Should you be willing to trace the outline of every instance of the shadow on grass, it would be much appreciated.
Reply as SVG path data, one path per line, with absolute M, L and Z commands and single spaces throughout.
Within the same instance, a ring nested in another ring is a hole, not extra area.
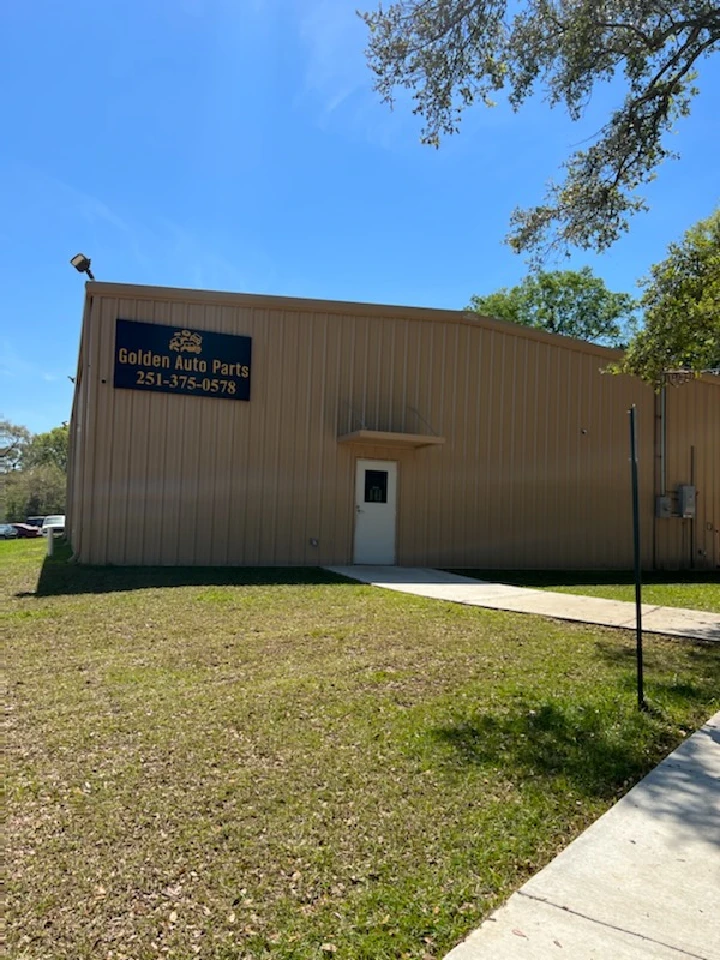
M 472 721 L 433 730 L 432 737 L 445 753 L 444 762 L 455 767 L 474 766 L 496 769 L 500 766 L 507 777 L 552 790 L 554 782 L 568 783 L 576 796 L 609 799 L 617 796 L 643 776 L 676 745 L 677 736 L 658 714 L 625 715 L 619 724 L 607 711 L 597 712 L 592 706 L 563 708 L 549 703 L 535 709 L 516 703 L 510 713 L 499 715 L 480 715 Z M 708 691 L 689 685 L 674 692 L 684 702 L 709 700 Z
M 643 657 L 645 694 L 649 702 L 671 699 L 678 703 L 694 701 L 711 702 L 720 690 L 720 650 L 716 641 L 684 640 L 682 645 L 683 670 L 692 674 L 692 680 L 681 677 L 679 672 L 670 674 L 658 664 L 656 654 L 651 645 L 646 646 Z M 634 690 L 636 686 L 636 653 L 634 645 L 618 645 L 599 639 L 594 645 L 601 657 L 608 663 L 626 667 L 625 674 L 618 679 L 624 690 Z
M 461 569 L 449 570 L 449 572 L 482 580 L 532 588 L 583 586 L 594 585 L 634 585 L 634 571 L 605 570 L 595 571 L 519 570 L 495 570 Z M 642 575 L 644 584 L 664 584 L 675 585 L 683 583 L 717 583 L 718 572 L 707 570 L 683 570 L 679 571 L 644 571 Z
M 88 566 L 69 562 L 71 554 L 69 545 L 56 544 L 54 557 L 45 557 L 35 592 L 17 595 L 43 597 L 59 595 L 88 594 L 101 594 L 153 588 L 169 588 L 191 586 L 244 586 L 352 584 L 349 580 L 316 567 L 228 567 L 106 566 Z
M 514 712 L 505 716 L 479 716 L 474 722 L 436 730 L 433 736 L 446 753 L 446 761 L 458 768 L 465 765 L 486 766 L 489 772 L 501 768 L 504 776 L 529 789 L 547 793 L 572 791 L 572 797 L 610 800 L 622 796 L 632 786 L 645 777 L 634 798 L 634 807 L 643 811 L 652 824 L 668 823 L 677 848 L 682 850 L 688 842 L 710 842 L 720 847 L 716 809 L 718 790 L 713 751 L 720 747 L 720 730 L 716 724 L 707 726 L 683 743 L 666 764 L 662 762 L 677 746 L 683 732 L 664 721 L 661 711 L 625 716 L 616 724 L 608 713 L 598 715 L 592 707 L 563 709 L 550 704 L 533 711 L 517 704 Z M 711 700 L 706 689 L 699 692 L 693 684 L 683 685 L 673 692 L 686 703 Z

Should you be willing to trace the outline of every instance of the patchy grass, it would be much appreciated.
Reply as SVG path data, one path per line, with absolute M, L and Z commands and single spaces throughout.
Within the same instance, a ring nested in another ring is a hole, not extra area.
M 635 711 L 632 639 L 622 633 L 431 601 L 348 583 L 315 570 L 96 570 L 68 565 L 63 550 L 40 570 L 44 543 L 0 543 L 0 567 L 8 596 L 3 615 L 9 662 L 9 946 L 15 958 L 254 958 L 305 960 L 333 956 L 357 960 L 440 957 L 719 706 L 720 650 L 648 638 L 645 670 L 652 713 Z
M 492 571 L 458 569 L 452 572 L 471 577 L 558 592 L 629 601 L 635 601 L 633 572 L 603 571 Z M 720 578 L 717 571 L 681 571 L 677 572 L 643 572 L 643 603 L 656 605 L 680 607 L 720 613 Z

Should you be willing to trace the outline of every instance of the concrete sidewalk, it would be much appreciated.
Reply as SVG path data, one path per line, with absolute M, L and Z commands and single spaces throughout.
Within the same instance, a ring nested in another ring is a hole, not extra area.
M 635 603 L 533 589 L 479 580 L 431 569 L 374 566 L 333 566 L 326 569 L 351 579 L 384 588 L 431 598 L 470 605 L 517 612 L 537 614 L 558 619 L 629 629 L 635 628 Z M 707 641 L 720 642 L 720 614 L 670 607 L 643 605 L 643 629 L 647 632 Z
M 719 712 L 537 875 L 527 883 L 475 932 L 447 955 L 446 960 L 674 960 L 720 960 L 720 716 Z

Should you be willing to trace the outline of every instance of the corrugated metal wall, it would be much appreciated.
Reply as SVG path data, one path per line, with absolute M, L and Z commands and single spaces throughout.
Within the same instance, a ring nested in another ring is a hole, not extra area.
M 677 489 L 680 484 L 695 484 L 697 488 L 696 520 L 674 518 L 656 520 L 656 565 L 659 569 L 696 568 L 720 568 L 720 384 L 696 381 L 690 385 L 666 388 L 666 492 L 673 498 L 673 507 L 677 510 Z M 660 465 L 658 461 L 658 491 L 660 487 Z
M 644 560 L 650 566 L 658 549 L 653 521 L 654 395 L 640 381 L 600 374 L 612 354 L 598 348 L 491 321 L 467 322 L 462 315 L 433 311 L 89 284 L 72 430 L 69 524 L 74 551 L 82 562 L 129 564 L 307 564 L 352 562 L 355 460 L 359 457 L 398 461 L 398 560 L 401 564 L 501 568 L 627 568 L 631 563 L 627 408 L 636 402 L 639 416 Z M 250 403 L 113 389 L 114 320 L 119 317 L 253 337 L 252 392 Z M 337 444 L 337 436 L 360 428 L 443 435 L 445 446 L 417 450 Z M 707 426 L 695 445 L 698 465 L 717 451 L 718 410 L 707 410 Z M 688 398 L 703 387 L 706 409 L 720 390 L 700 384 L 686 387 Z M 720 479 L 715 455 L 713 492 L 704 495 L 718 503 Z M 662 544 L 662 556 L 669 559 L 675 546 Z

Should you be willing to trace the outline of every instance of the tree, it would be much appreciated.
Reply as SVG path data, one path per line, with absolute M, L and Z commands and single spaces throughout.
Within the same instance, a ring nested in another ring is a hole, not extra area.
M 526 277 L 518 286 L 502 289 L 485 296 L 473 296 L 467 309 L 476 312 L 554 333 L 594 342 L 608 346 L 618 346 L 625 342 L 633 325 L 635 302 L 629 294 L 610 292 L 602 279 L 594 276 L 589 266 L 577 271 L 562 271 L 542 272 Z
M 63 512 L 65 508 L 68 440 L 68 427 L 64 424 L 45 433 L 34 435 L 25 427 L 12 424 L 3 419 L 0 423 L 0 448 L 2 452 L 2 496 L 4 508 L 0 507 L 0 512 L 12 520 L 22 520 L 29 515 L 46 515 Z
M 57 465 L 50 463 L 20 471 L 14 471 L 5 478 L 5 512 L 9 520 L 22 521 L 28 516 L 44 516 L 64 513 L 66 498 L 66 475 Z
M 26 447 L 23 457 L 23 466 L 29 468 L 42 465 L 54 464 L 65 473 L 67 468 L 68 448 L 68 427 L 63 425 L 44 433 L 34 435 Z
M 644 312 L 644 326 L 631 341 L 623 361 L 613 367 L 614 372 L 632 373 L 659 386 L 663 381 L 663 373 L 682 368 L 698 374 L 703 371 L 713 371 L 720 374 L 720 208 L 709 217 L 687 231 L 680 243 L 670 245 L 667 258 L 651 268 L 651 276 L 643 283 L 644 291 L 640 302 Z
M 25 427 L 13 424 L 3 418 L 0 422 L 0 472 L 5 473 L 9 471 L 19 469 L 21 465 L 23 453 L 31 437 L 30 431 Z
M 415 112 L 424 117 L 423 142 L 439 146 L 441 136 L 457 132 L 462 111 L 479 101 L 492 106 L 491 95 L 504 90 L 515 111 L 540 87 L 551 106 L 562 104 L 573 121 L 581 118 L 595 88 L 622 74 L 625 98 L 587 148 L 574 151 L 565 163 L 565 182 L 551 185 L 544 202 L 528 210 L 514 210 L 508 242 L 516 251 L 527 251 L 542 259 L 552 248 L 566 251 L 571 246 L 604 251 L 627 229 L 629 216 L 648 207 L 637 189 L 652 179 L 659 164 L 672 154 L 663 141 L 678 118 L 689 113 L 697 63 L 720 44 L 720 8 L 716 0 L 522 0 L 515 5 L 504 0 L 399 0 L 375 12 L 361 14 L 369 28 L 368 61 L 377 78 L 375 86 L 385 101 L 392 102 L 395 88 L 414 90 Z

